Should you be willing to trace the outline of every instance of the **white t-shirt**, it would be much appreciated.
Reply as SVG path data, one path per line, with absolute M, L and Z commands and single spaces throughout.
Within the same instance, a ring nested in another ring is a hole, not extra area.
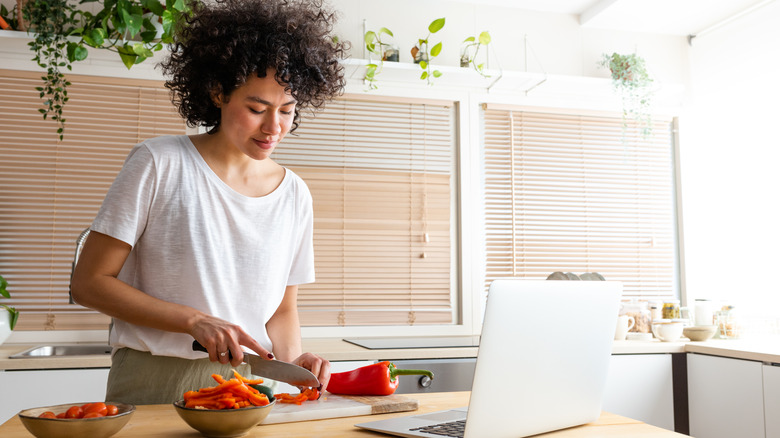
M 165 136 L 145 141 L 134 147 L 108 193 L 90 229 L 130 244 L 133 249 L 117 278 L 150 295 L 166 301 L 189 306 L 239 325 L 271 352 L 273 347 L 264 326 L 281 303 L 286 286 L 314 282 L 312 237 L 313 219 L 311 194 L 303 180 L 287 168 L 281 185 L 264 197 L 247 197 L 230 188 L 208 166 L 187 136 Z M 135 325 L 115 318 L 109 341 L 115 348 L 126 347 L 159 355 L 201 359 L 206 354 L 191 351 L 192 337 L 186 334 L 168 332 Z

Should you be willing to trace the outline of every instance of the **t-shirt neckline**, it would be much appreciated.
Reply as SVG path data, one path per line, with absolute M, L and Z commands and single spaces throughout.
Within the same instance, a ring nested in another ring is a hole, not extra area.
M 255 197 L 242 194 L 231 187 L 216 174 L 201 155 L 188 135 L 182 135 L 187 150 L 196 164 L 205 172 L 206 176 L 224 191 L 231 196 L 241 200 L 251 200 L 257 202 L 263 202 L 272 200 L 279 196 L 283 188 L 289 183 L 290 175 L 290 170 L 283 166 L 285 173 L 282 180 L 275 189 L 266 195 Z

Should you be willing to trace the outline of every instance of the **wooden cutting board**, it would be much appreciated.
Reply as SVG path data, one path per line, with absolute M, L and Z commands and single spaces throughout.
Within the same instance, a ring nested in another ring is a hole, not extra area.
M 395 412 L 412 411 L 418 409 L 419 404 L 417 400 L 395 394 L 387 396 L 357 396 L 335 395 L 326 393 L 319 400 L 303 402 L 301 405 L 277 403 L 273 408 L 271 412 L 261 424 L 273 424 L 342 417 L 357 416 Z

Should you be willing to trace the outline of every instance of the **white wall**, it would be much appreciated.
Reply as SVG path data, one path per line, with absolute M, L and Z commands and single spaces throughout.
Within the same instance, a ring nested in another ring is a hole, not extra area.
M 576 15 L 537 12 L 502 7 L 467 4 L 462 2 L 439 0 L 329 0 L 330 4 L 341 13 L 336 33 L 353 44 L 353 58 L 363 58 L 362 37 L 364 19 L 368 29 L 377 31 L 381 26 L 392 30 L 401 52 L 401 62 L 412 62 L 410 50 L 418 38 L 424 38 L 428 35 L 427 26 L 433 19 L 446 17 L 445 27 L 431 37 L 431 41 L 443 41 L 443 53 L 434 61 L 443 65 L 458 66 L 460 43 L 466 38 L 487 30 L 492 35 L 490 67 L 509 70 L 577 76 L 608 77 L 608 72 L 596 66 L 603 53 L 638 51 L 646 60 L 660 81 L 670 83 L 686 83 L 688 75 L 687 62 L 688 45 L 684 37 L 606 31 L 581 28 Z M 530 48 L 526 50 L 524 42 L 526 36 Z
M 708 34 L 695 38 L 689 51 L 693 100 L 681 122 L 681 162 L 687 283 L 689 297 L 709 297 L 733 301 L 744 313 L 780 315 L 780 283 L 776 279 L 780 262 L 780 195 L 780 140 L 776 128 L 780 122 L 777 100 L 780 96 L 780 57 L 777 50 L 780 45 L 780 2 L 775 2 Z

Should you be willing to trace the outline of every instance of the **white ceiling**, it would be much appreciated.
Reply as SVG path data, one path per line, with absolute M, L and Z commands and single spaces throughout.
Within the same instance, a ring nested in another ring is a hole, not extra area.
M 481 5 L 492 5 L 537 11 L 578 15 L 582 27 L 602 29 L 685 36 L 698 34 L 742 14 L 759 8 L 776 0 L 460 0 Z

